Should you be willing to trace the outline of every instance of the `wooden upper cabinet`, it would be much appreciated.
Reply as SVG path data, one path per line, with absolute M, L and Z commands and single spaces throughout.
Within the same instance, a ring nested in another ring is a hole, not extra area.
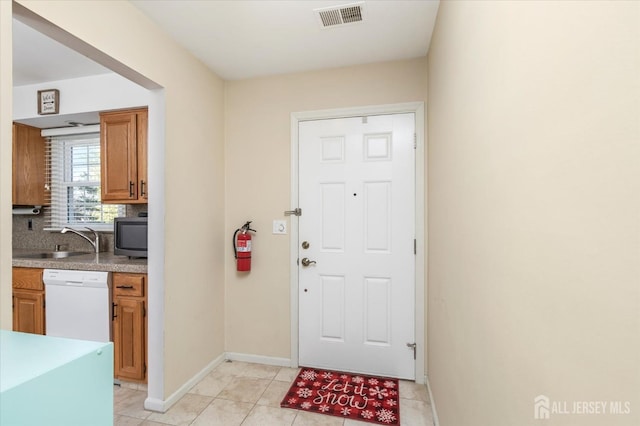
M 139 185 L 138 192 L 138 199 L 146 203 L 148 200 L 148 186 L 147 163 L 147 146 L 148 118 L 148 114 L 146 110 L 136 114 L 137 122 L 137 162 L 138 184 Z
M 13 166 L 13 177 L 12 200 L 13 205 L 45 205 L 45 140 L 41 136 L 41 129 L 17 123 L 13 123 L 13 156 L 12 160 Z
M 148 184 L 147 179 L 147 109 L 138 109 L 136 110 L 100 113 L 101 139 L 101 195 L 103 203 L 117 203 L 124 204 L 147 203 Z

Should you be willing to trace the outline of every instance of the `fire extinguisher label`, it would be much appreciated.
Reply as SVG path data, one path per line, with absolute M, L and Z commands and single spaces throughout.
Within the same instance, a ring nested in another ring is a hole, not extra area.
M 251 241 L 249 240 L 241 240 L 237 241 L 237 252 L 251 252 Z

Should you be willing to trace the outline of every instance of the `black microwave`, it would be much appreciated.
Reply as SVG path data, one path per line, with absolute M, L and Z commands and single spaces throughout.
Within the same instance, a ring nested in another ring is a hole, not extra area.
M 146 259 L 148 251 L 148 222 L 147 217 L 119 217 L 114 219 L 114 254 L 132 257 L 142 257 Z

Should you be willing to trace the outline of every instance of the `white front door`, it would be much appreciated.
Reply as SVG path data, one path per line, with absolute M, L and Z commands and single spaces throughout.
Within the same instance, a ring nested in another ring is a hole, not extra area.
M 415 113 L 395 114 L 299 122 L 299 206 L 302 210 L 299 225 L 298 255 L 299 265 L 299 365 L 411 379 L 415 378 L 414 344 L 415 268 L 414 242 L 415 234 Z

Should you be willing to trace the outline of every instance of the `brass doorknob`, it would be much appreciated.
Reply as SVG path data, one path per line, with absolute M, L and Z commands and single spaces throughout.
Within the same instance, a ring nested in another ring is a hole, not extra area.
M 309 259 L 305 257 L 301 261 L 302 265 L 306 267 L 312 264 L 316 264 L 316 261 L 309 260 Z

